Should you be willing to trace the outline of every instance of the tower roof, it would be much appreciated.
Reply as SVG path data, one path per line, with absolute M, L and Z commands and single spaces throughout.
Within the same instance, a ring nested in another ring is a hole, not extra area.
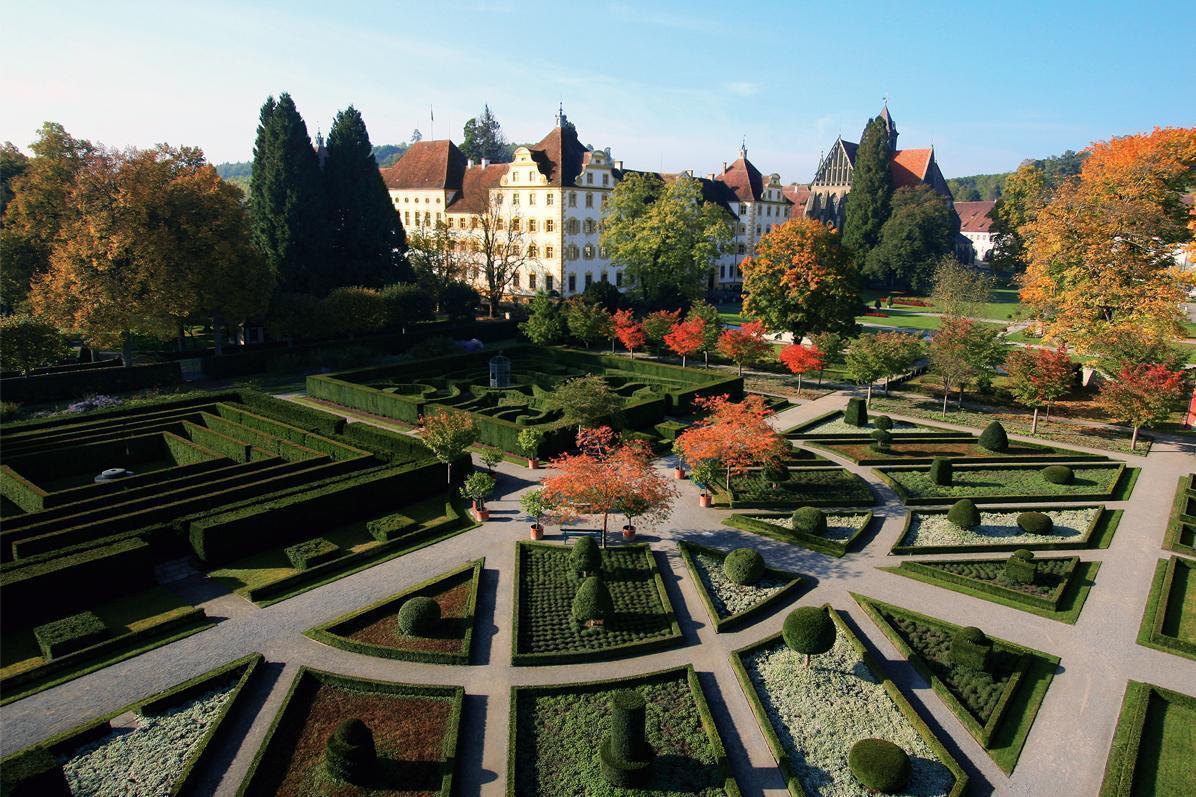
M 574 186 L 576 177 L 581 173 L 587 149 L 579 140 L 575 128 L 571 125 L 558 125 L 539 142 L 528 147 L 532 158 L 551 186 Z M 564 120 L 563 112 L 558 119 Z
M 744 146 L 741 150 L 741 157 L 728 167 L 722 174 L 715 178 L 730 188 L 740 202 L 749 202 L 757 200 L 762 196 L 763 178 L 761 172 L 746 158 L 746 150 Z
M 437 189 L 460 190 L 466 167 L 466 157 L 449 139 L 436 140 L 424 140 L 413 143 L 394 165 L 381 171 L 388 189 Z

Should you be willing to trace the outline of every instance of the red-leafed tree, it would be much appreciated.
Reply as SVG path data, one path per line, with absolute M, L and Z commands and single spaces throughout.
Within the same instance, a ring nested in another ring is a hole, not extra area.
M 770 348 L 770 344 L 764 337 L 765 329 L 761 322 L 746 322 L 737 328 L 728 328 L 721 333 L 717 346 L 718 352 L 738 365 L 739 375 L 742 375 L 744 365 L 764 359 Z
M 646 336 L 642 324 L 636 321 L 632 312 L 627 309 L 622 309 L 615 312 L 613 317 L 615 328 L 615 335 L 621 343 L 631 354 L 634 359 L 634 351 L 643 346 L 646 340 Z
M 1165 421 L 1175 409 L 1179 407 L 1188 389 L 1182 371 L 1174 371 L 1155 363 L 1124 367 L 1118 374 L 1115 381 L 1106 381 L 1101 387 L 1099 401 L 1112 420 L 1132 425 L 1131 450 L 1135 450 L 1140 428 L 1152 426 Z
M 783 348 L 779 351 L 778 358 L 798 379 L 798 395 L 800 399 L 802 387 L 802 379 L 805 374 L 814 371 L 821 371 L 824 365 L 823 353 L 814 347 L 808 347 L 798 344 L 793 344 Z
M 708 415 L 681 434 L 676 440 L 676 448 L 693 470 L 705 463 L 715 463 L 725 474 L 725 485 L 729 491 L 731 477 L 746 472 L 749 468 L 781 461 L 789 450 L 787 440 L 769 425 L 767 419 L 771 412 L 760 395 L 749 395 L 739 402 L 733 402 L 725 395 L 698 398 L 693 401 L 699 408 L 707 411 Z
M 1033 410 L 1031 434 L 1036 434 L 1040 407 L 1046 407 L 1048 419 L 1051 404 L 1068 393 L 1073 383 L 1075 367 L 1065 346 L 1056 351 L 1044 348 L 1035 349 L 1023 348 L 1012 351 L 1007 358 L 1005 368 L 1010 380 L 1010 391 L 1019 402 Z
M 669 333 L 664 336 L 664 341 L 667 347 L 682 358 L 682 365 L 684 368 L 688 357 L 700 352 L 705 344 L 707 324 L 705 320 L 699 317 L 691 317 L 685 321 L 677 323 Z
M 664 475 L 651 467 L 652 453 L 649 445 L 641 440 L 619 441 L 609 426 L 579 430 L 576 441 L 580 453 L 562 455 L 550 463 L 557 472 L 544 479 L 542 495 L 563 519 L 572 519 L 587 515 L 602 515 L 602 543 L 605 548 L 609 516 L 614 513 L 627 514 L 629 524 L 635 516 L 651 522 L 664 519 L 669 513 L 676 490 Z

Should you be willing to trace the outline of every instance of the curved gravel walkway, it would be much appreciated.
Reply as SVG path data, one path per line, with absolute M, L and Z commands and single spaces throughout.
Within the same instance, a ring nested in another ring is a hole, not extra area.
M 802 604 L 828 603 L 840 610 L 973 778 L 972 794 L 1096 794 L 1127 679 L 1131 678 L 1190 693 L 1196 680 L 1196 662 L 1134 644 L 1153 571 L 1178 477 L 1196 468 L 1190 443 L 1158 441 L 1149 457 L 1121 457 L 1143 470 L 1131 501 L 1107 504 L 1126 511 L 1110 549 L 1080 552 L 1081 558 L 1104 563 L 1077 625 L 1067 625 L 877 570 L 896 561 L 886 553 L 900 533 L 905 511 L 893 492 L 865 468 L 839 461 L 869 481 L 882 523 L 859 552 L 838 559 L 719 525 L 720 511 L 698 509 L 694 484 L 680 481 L 681 497 L 663 528 L 640 536 L 652 544 L 685 638 L 684 647 L 615 662 L 544 667 L 510 666 L 514 541 L 527 538 L 527 524 L 517 507 L 519 494 L 532 486 L 534 473 L 504 462 L 490 521 L 476 529 L 261 610 L 234 595 L 214 595 L 202 575 L 173 585 L 221 621 L 212 629 L 0 708 L 1 756 L 256 650 L 271 664 L 229 720 L 239 732 L 215 757 L 203 793 L 233 795 L 300 665 L 385 680 L 464 685 L 467 695 L 457 780 L 459 794 L 505 795 L 510 687 L 629 676 L 692 663 L 699 672 L 744 795 L 778 797 L 788 793 L 729 663 L 729 653 L 779 630 L 785 610 L 735 633 L 715 634 L 674 541 L 681 538 L 720 548 L 752 545 L 762 552 L 770 565 L 812 576 L 816 585 L 799 599 Z M 976 624 L 995 635 L 1060 656 L 1062 661 L 1013 777 L 1007 779 L 848 594 L 858 592 L 958 623 Z M 333 649 L 302 636 L 304 630 L 481 556 L 486 556 L 472 666 L 449 666 L 389 661 Z M 837 393 L 786 410 L 773 418 L 776 428 L 786 428 L 845 404 L 848 393 Z

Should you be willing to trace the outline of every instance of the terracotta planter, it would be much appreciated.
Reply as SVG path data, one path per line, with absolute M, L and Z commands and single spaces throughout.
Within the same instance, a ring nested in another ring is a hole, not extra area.
M 622 535 L 625 540 L 633 540 L 636 536 L 636 528 L 632 525 L 624 525 L 622 528 Z
M 527 467 L 532 470 L 538 469 L 540 464 L 538 459 L 534 458 L 529 458 Z
M 476 499 L 471 499 L 470 506 L 471 509 L 476 511 L 478 508 L 478 503 Z
M 530 527 L 530 536 L 532 540 L 541 540 L 543 536 L 543 526 L 539 524 L 532 524 Z
M 682 480 L 686 478 L 685 470 L 678 466 L 675 470 L 675 479 Z
M 480 522 L 484 522 L 488 520 L 490 513 L 488 509 L 475 507 L 474 512 L 476 519 Z
M 699 503 L 700 507 L 707 508 L 712 505 L 712 496 L 706 493 L 699 494 Z

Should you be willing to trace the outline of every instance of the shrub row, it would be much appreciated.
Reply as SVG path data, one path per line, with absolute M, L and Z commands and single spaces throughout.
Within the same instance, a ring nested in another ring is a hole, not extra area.
M 916 516 L 935 515 L 946 515 L 949 510 L 923 509 L 906 513 L 901 532 L 890 551 L 892 555 L 973 553 L 980 551 L 987 552 L 1011 552 L 1023 548 L 1037 551 L 1072 550 L 1093 547 L 1093 535 L 1101 525 L 1117 519 L 1105 507 L 1095 507 L 1100 509 L 1078 540 L 1010 543 L 994 542 L 990 544 L 938 545 L 902 545 Z M 1079 505 L 1034 506 L 1034 511 L 1040 512 L 1081 510 L 1094 507 Z M 980 502 L 987 502 L 987 497 Z
M 268 452 L 257 449 L 251 444 L 240 438 L 235 438 L 206 426 L 190 421 L 183 421 L 183 427 L 188 438 L 197 444 L 201 445 L 236 463 L 244 463 L 274 456 Z
M 127 467 L 136 471 L 136 462 L 158 458 L 168 452 L 160 433 L 131 435 L 119 440 L 111 440 L 99 442 L 86 442 L 69 447 L 5 456 L 6 464 L 33 482 L 60 477 L 69 474 L 86 472 L 98 475 L 104 469 L 114 467 Z
M 151 418 L 156 416 L 176 414 L 196 407 L 210 405 L 220 401 L 239 401 L 239 393 L 229 391 L 224 393 L 196 392 L 177 397 L 158 398 L 149 403 L 135 402 L 133 407 L 122 405 L 89 411 L 83 414 L 65 413 L 45 418 L 32 418 L 7 424 L 3 426 L 4 443 L 9 444 L 16 439 L 28 437 L 39 437 L 50 432 L 61 431 L 71 427 L 86 427 L 93 428 L 105 425 L 119 427 L 131 417 L 142 418 Z
M 1059 603 L 1068 587 L 1079 561 L 1078 557 L 1070 557 L 1073 566 L 1068 570 L 1067 577 L 1047 596 L 1036 595 L 1007 587 L 995 582 L 974 579 L 932 566 L 945 562 L 923 561 L 916 562 L 910 561 L 900 563 L 900 568 L 935 580 L 964 586 L 974 590 L 991 594 L 1019 603 L 1054 612 L 1059 610 Z M 1005 560 L 985 560 L 995 564 L 1004 564 Z
M 324 453 L 337 460 L 368 456 L 368 452 L 341 443 L 323 433 L 314 433 L 276 420 L 252 413 L 229 403 L 222 403 L 217 406 L 221 418 L 251 430 L 300 445 L 306 448 Z
M 97 393 L 107 394 L 120 393 L 179 384 L 183 380 L 179 364 L 171 362 L 118 368 L 99 368 L 3 379 L 2 389 L 5 401 L 12 401 L 27 405 L 65 400 Z
M 1172 508 L 1172 512 L 1165 534 L 1163 548 L 1191 556 L 1196 556 L 1196 516 L 1191 505 L 1196 498 L 1196 475 L 1190 474 L 1180 478 Z
M 87 610 L 35 627 L 33 632 L 43 658 L 48 661 L 59 658 L 64 655 L 89 647 L 102 641 L 109 636 L 109 629 L 95 613 L 90 610 Z
M 253 446 L 263 452 L 279 456 L 288 461 L 299 461 L 318 457 L 321 453 L 303 444 L 282 438 L 275 435 L 204 411 L 202 415 L 204 425 L 212 431 Z M 296 430 L 300 434 L 304 434 Z
M 815 551 L 837 557 L 843 557 L 855 542 L 868 531 L 873 519 L 872 512 L 863 513 L 867 516 L 859 531 L 848 539 L 841 541 L 829 539 L 825 537 L 796 530 L 788 530 L 758 519 L 738 514 L 733 514 L 724 518 L 723 524 L 730 527 L 763 535 L 783 542 L 797 544 Z M 786 516 L 777 514 L 778 519 Z
M 303 571 L 331 561 L 341 556 L 341 549 L 327 539 L 318 537 L 284 548 L 284 554 L 295 569 Z
M 358 422 L 345 425 L 342 436 L 346 439 L 370 451 L 384 461 L 394 464 L 430 457 L 432 453 L 417 438 L 367 423 Z
M 1013 493 L 975 496 L 974 499 L 983 503 L 1019 503 L 1046 500 L 1090 501 L 1097 500 L 1125 500 L 1119 495 L 1130 476 L 1125 463 L 1085 463 L 1083 467 L 1115 470 L 1115 476 L 1110 480 L 1110 489 L 1089 493 L 1048 494 L 1035 494 L 1025 495 Z M 910 471 L 916 469 L 911 467 L 875 468 L 876 475 L 892 488 L 907 506 L 917 506 L 940 505 L 954 502 L 955 498 L 932 496 L 914 496 L 889 474 L 898 471 Z M 1003 470 L 1042 470 L 1042 466 L 1036 463 L 1015 463 L 1001 466 Z M 951 466 L 956 475 L 972 469 L 985 469 L 984 465 L 961 464 Z
M 241 402 L 258 414 L 268 416 L 304 430 L 325 435 L 334 435 L 341 434 L 346 424 L 342 417 L 294 402 L 285 400 L 256 390 L 243 389 L 238 394 Z

